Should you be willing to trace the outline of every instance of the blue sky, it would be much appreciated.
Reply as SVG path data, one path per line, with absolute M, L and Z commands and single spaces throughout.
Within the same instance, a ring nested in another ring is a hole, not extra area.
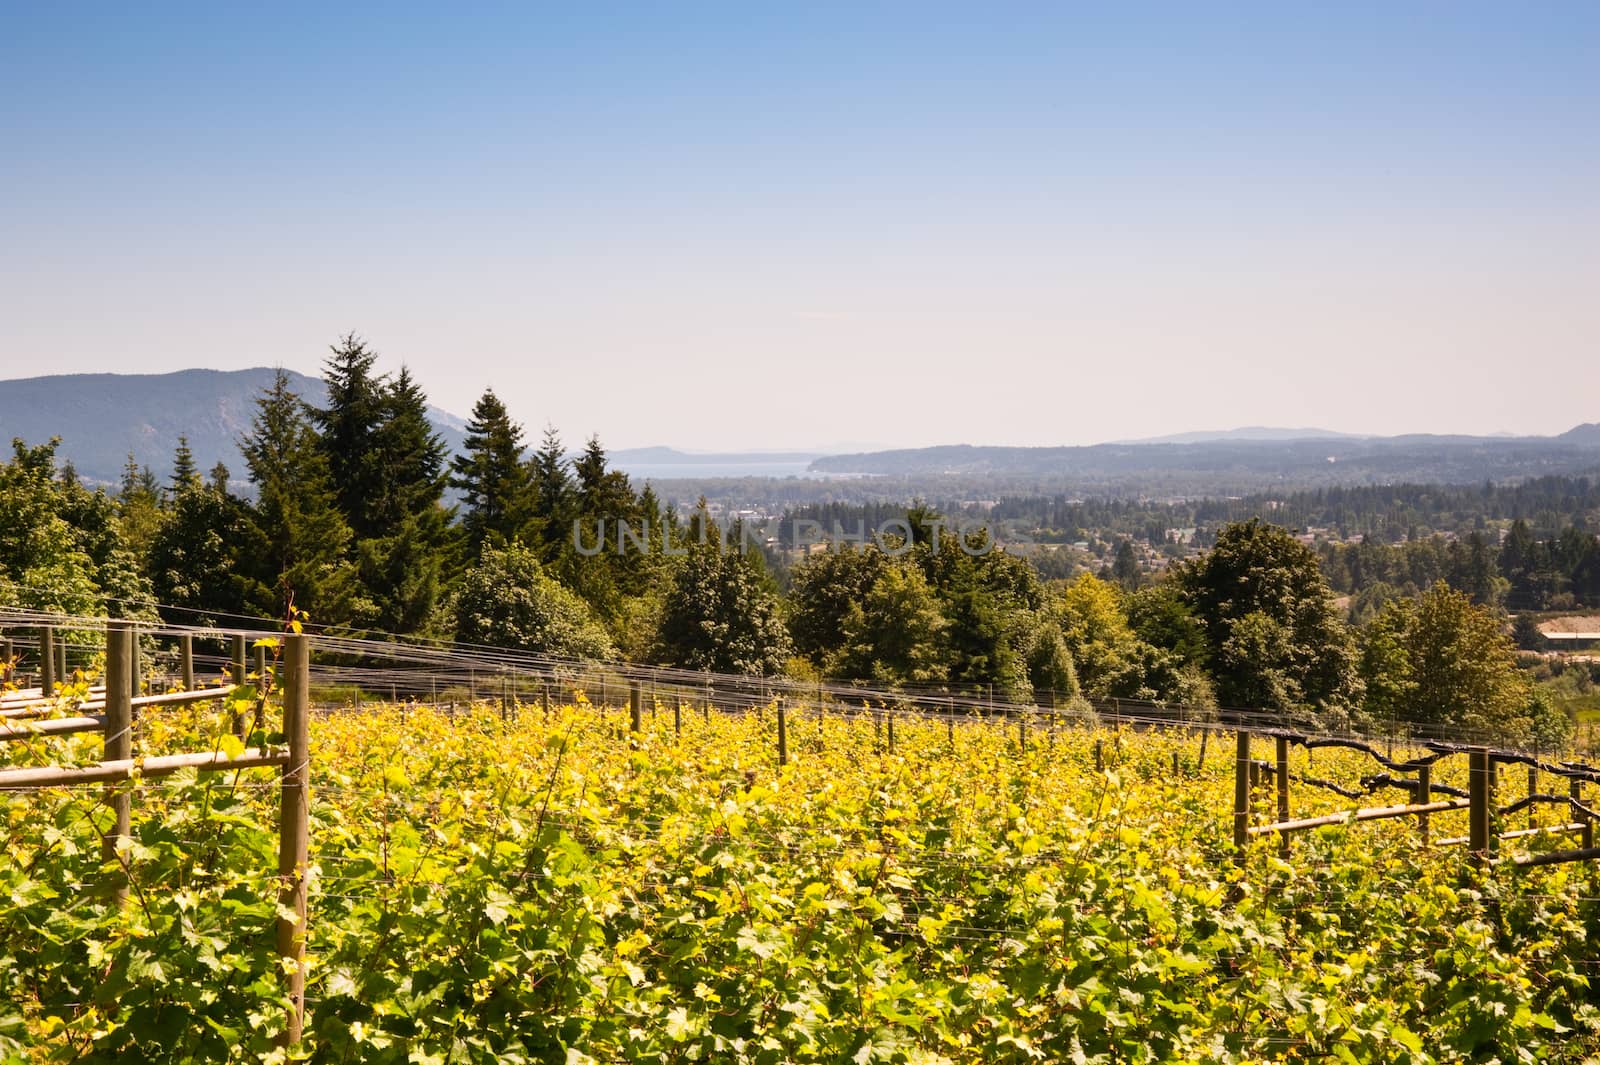
M 327 344 L 348 329 L 365 334 L 392 368 L 406 361 L 440 405 L 464 413 L 489 384 L 533 430 L 551 421 L 573 439 L 597 431 L 610 446 L 809 447 L 848 443 L 1075 443 L 1244 424 L 1317 425 L 1352 431 L 1557 432 L 1600 411 L 1600 5 L 1579 4 L 763 5 L 266 7 L 0 5 L 0 375 L 275 364 L 315 372 Z

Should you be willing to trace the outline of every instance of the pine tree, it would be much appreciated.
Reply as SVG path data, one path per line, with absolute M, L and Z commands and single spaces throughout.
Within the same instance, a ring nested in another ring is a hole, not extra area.
M 171 495 L 176 497 L 193 488 L 199 487 L 202 482 L 194 462 L 194 458 L 185 435 L 180 435 L 174 458 L 174 468 L 171 484 Z
M 280 369 L 272 385 L 259 397 L 251 431 L 241 444 L 253 485 L 257 486 L 256 521 L 266 541 L 266 569 L 279 594 L 272 613 L 281 615 L 290 601 L 321 624 L 345 623 L 357 612 L 353 574 L 347 558 L 352 532 L 338 506 L 326 452 L 312 424 L 307 406 L 291 391 L 287 374 Z
M 325 456 L 336 503 L 358 539 L 380 534 L 381 497 L 385 494 L 384 475 L 376 456 L 378 434 L 388 413 L 389 395 L 385 378 L 375 373 L 376 353 L 369 350 L 361 339 L 352 333 L 333 346 L 324 367 L 328 407 L 311 409 L 311 417 L 321 432 L 320 445 Z
M 230 473 L 228 467 L 220 461 L 215 464 L 210 472 L 210 487 L 219 494 L 227 495 L 229 491 Z
M 356 543 L 358 572 L 372 613 L 362 620 L 386 633 L 409 633 L 423 628 L 436 604 L 447 558 L 450 514 L 442 505 L 446 448 L 428 420 L 426 397 L 404 366 L 394 380 L 385 386 L 380 421 L 372 438 L 369 467 L 379 473 L 365 502 L 370 534 Z
M 487 389 L 474 406 L 467 428 L 463 452 L 452 460 L 450 485 L 462 493 L 464 508 L 462 520 L 472 557 L 480 557 L 485 543 L 507 543 L 513 539 L 532 512 L 530 468 L 523 463 L 522 428 L 511 417 L 492 389 Z
M 556 429 L 547 425 L 539 449 L 534 453 L 530 465 L 533 515 L 525 536 L 530 543 L 537 545 L 541 561 L 548 565 L 565 555 L 569 546 L 573 500 L 573 486 L 565 455 L 565 448 Z

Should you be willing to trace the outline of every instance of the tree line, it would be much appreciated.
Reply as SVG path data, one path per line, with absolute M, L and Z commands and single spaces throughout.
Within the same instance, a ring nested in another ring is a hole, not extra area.
M 1181 704 L 1205 715 L 1228 707 L 1277 709 L 1288 720 L 1325 726 L 1419 725 L 1484 729 L 1514 741 L 1555 742 L 1566 723 L 1525 681 L 1496 604 L 1582 584 L 1590 555 L 1573 536 L 1553 546 L 1516 531 L 1492 557 L 1486 541 L 1429 556 L 1434 539 L 1317 553 L 1282 528 L 1254 518 L 1221 525 L 1209 550 L 1148 581 L 1124 553 L 1105 574 L 1050 581 L 1028 559 L 967 540 L 927 505 L 873 510 L 903 531 L 874 543 L 809 545 L 780 581 L 763 550 L 738 550 L 741 530 L 719 528 L 704 501 L 684 514 L 612 467 L 597 437 L 572 457 L 553 427 L 533 447 L 492 389 L 475 403 L 461 454 L 451 457 L 426 418 L 426 397 L 406 369 L 381 374 L 374 351 L 353 335 L 334 345 L 325 365 L 326 405 L 314 406 L 292 392 L 283 373 L 259 397 L 242 448 L 254 497 L 233 493 L 226 468 L 202 475 L 181 439 L 166 483 L 131 465 L 117 494 L 89 490 L 55 460 L 55 445 L 15 443 L 13 460 L 0 468 L 0 599 L 75 614 L 161 615 L 183 623 L 302 616 L 323 630 L 439 636 L 564 656 L 640 661 L 718 672 L 867 681 L 890 688 L 988 694 L 1001 701 L 1072 707 L 1087 696 Z M 1334 595 L 1358 584 L 1389 587 L 1352 626 Z M 844 518 L 841 509 L 817 508 L 816 518 Z

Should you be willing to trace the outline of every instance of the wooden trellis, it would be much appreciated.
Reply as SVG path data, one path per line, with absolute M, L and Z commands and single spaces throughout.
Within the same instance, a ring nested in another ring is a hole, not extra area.
M 41 684 L 38 689 L 15 693 L 0 703 L 0 742 L 43 736 L 57 736 L 98 730 L 104 734 L 102 761 L 82 767 L 51 766 L 0 770 L 0 791 L 30 790 L 166 776 L 186 768 L 209 772 L 271 766 L 280 768 L 279 913 L 276 925 L 276 950 L 284 964 L 286 990 L 293 1005 L 280 1042 L 291 1046 L 300 1040 L 304 1022 L 304 954 L 307 919 L 307 874 L 309 831 L 309 637 L 297 634 L 284 637 L 282 698 L 284 746 L 247 749 L 232 757 L 213 751 L 132 758 L 132 732 L 137 711 L 224 698 L 245 682 L 243 637 L 234 637 L 232 684 L 194 689 L 192 641 L 186 635 L 180 643 L 186 691 L 147 696 L 138 695 L 135 630 L 128 622 L 112 621 L 107 624 L 105 684 L 77 707 L 75 717 L 46 718 L 56 705 L 58 659 L 54 634 L 48 627 L 40 633 Z M 131 794 L 114 790 L 109 798 L 116 824 L 104 843 L 107 862 L 119 859 L 119 843 L 131 834 Z M 126 872 L 112 888 L 119 904 L 126 900 Z M 265 676 L 265 661 L 258 655 L 258 675 Z

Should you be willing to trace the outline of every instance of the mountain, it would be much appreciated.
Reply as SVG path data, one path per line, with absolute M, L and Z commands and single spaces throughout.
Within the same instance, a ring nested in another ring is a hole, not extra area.
M 1600 446 L 1600 423 L 1586 423 L 1575 427 L 1560 435 L 1555 439 L 1571 444 L 1583 446 Z
M 1358 439 L 1357 435 L 1316 428 L 1244 427 L 1229 430 L 1188 432 L 1156 437 L 1134 439 L 1112 442 L 1122 444 L 1183 444 L 1234 441 L 1279 441 L 1321 439 L 1337 440 Z
M 258 394 L 271 384 L 276 371 L 267 367 L 234 371 L 188 370 L 164 374 L 96 374 L 60 375 L 0 381 L 0 442 L 19 436 L 32 445 L 60 436 L 59 459 L 71 461 L 85 482 L 116 484 L 130 452 L 140 465 L 148 465 L 163 482 L 168 478 L 179 435 L 186 435 L 200 470 L 208 472 L 218 460 L 226 464 L 236 482 L 245 479 L 245 464 L 237 442 L 249 429 Z M 429 418 L 452 453 L 462 446 L 466 422 L 451 413 L 429 407 Z M 326 402 L 322 380 L 289 371 L 291 386 L 313 405 Z
M 1325 437 L 1306 439 L 1223 438 L 1184 443 L 1143 442 L 1072 447 L 994 447 L 956 445 L 827 456 L 811 462 L 810 471 L 817 475 L 960 480 L 975 488 L 987 484 L 992 492 L 1103 493 L 1190 497 L 1247 494 L 1289 485 L 1299 488 L 1361 484 L 1509 481 L 1544 475 L 1584 475 L 1600 473 L 1600 426 L 1581 426 L 1557 437 L 1439 436 L 1420 434 L 1391 437 Z

